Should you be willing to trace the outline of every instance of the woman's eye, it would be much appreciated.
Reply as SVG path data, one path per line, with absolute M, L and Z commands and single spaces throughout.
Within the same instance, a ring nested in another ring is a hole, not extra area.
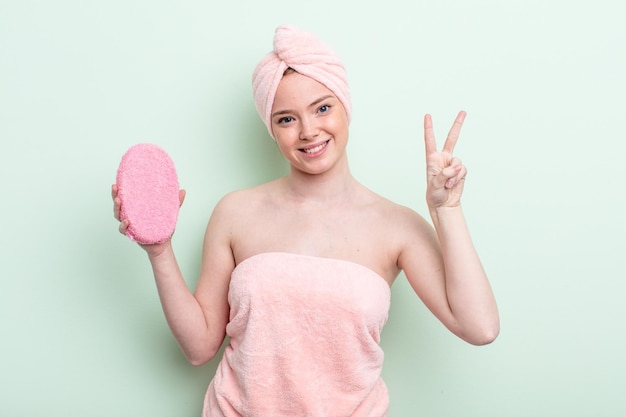
M 330 106 L 328 105 L 323 105 L 317 110 L 322 113 L 327 112 L 330 108 Z
M 279 124 L 283 124 L 291 122 L 293 119 L 292 117 L 288 116 L 284 117 L 282 117 L 278 119 L 277 123 Z

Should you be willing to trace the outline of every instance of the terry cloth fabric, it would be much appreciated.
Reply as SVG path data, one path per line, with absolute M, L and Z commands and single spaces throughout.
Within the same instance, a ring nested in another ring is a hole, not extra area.
M 386 417 L 389 402 L 387 390 L 381 376 L 384 356 L 379 344 L 381 331 L 388 317 L 391 292 L 386 281 L 370 269 L 348 261 L 285 253 L 263 253 L 244 260 L 233 271 L 229 288 L 230 320 L 226 328 L 230 340 L 205 397 L 203 417 Z
M 117 172 L 116 183 L 118 187 L 118 195 L 121 199 L 120 220 L 129 220 L 129 226 L 126 234 L 131 240 L 144 244 L 151 244 L 163 242 L 170 238 L 174 231 L 180 206 L 178 177 L 173 162 L 165 150 L 154 144 L 146 143 L 141 143 L 133 146 L 123 155 Z
M 351 116 L 351 109 L 350 94 L 345 69 L 341 59 L 330 47 L 314 35 L 289 25 L 283 25 L 276 28 L 273 44 L 273 51 L 266 55 L 259 63 L 253 73 L 252 83 L 254 99 L 257 111 L 273 138 L 273 133 L 271 127 L 271 114 L 276 90 L 285 70 L 290 68 L 321 83 L 335 94 L 344 107 L 349 121 Z

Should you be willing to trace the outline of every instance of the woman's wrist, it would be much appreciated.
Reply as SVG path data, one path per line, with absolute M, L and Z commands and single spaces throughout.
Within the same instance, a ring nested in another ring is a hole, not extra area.
M 171 243 L 171 239 L 167 241 L 162 243 L 146 245 L 141 245 L 146 252 L 151 262 L 159 261 L 157 260 L 162 257 L 168 252 L 173 252 Z
M 429 212 L 435 226 L 437 226 L 441 221 L 445 221 L 448 219 L 454 219 L 463 218 L 463 214 L 461 205 L 459 204 L 451 207 L 445 206 L 430 208 L 429 206 Z

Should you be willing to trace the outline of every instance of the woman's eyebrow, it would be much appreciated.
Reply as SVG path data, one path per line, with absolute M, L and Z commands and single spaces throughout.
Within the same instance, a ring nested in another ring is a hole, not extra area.
M 280 110 L 275 112 L 271 115 L 272 118 L 278 115 L 287 114 L 291 112 L 290 110 Z
M 329 98 L 333 98 L 334 96 L 330 94 L 321 97 L 312 102 L 309 106 L 310 107 L 312 107 Z

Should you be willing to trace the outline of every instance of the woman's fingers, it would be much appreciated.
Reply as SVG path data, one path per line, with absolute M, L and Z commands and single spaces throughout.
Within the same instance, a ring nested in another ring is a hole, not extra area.
M 442 151 L 452 154 L 455 146 L 459 138 L 462 126 L 466 116 L 466 111 L 460 111 L 457 116 L 448 134 Z M 438 152 L 437 151 L 436 141 L 433 126 L 431 114 L 426 114 L 424 118 L 424 136 L 426 155 Z
M 466 167 L 464 166 L 459 158 L 453 158 L 446 167 L 442 169 L 433 177 L 433 181 L 431 185 L 435 188 L 446 188 L 448 189 L 453 187 L 466 175 L 467 171 Z
M 453 156 L 453 152 L 460 135 L 461 129 L 466 116 L 466 112 L 460 111 L 457 116 L 448 134 L 442 150 L 438 152 L 435 138 L 432 120 L 431 116 L 427 114 L 424 119 L 424 135 L 427 163 L 427 173 L 428 179 L 427 200 L 430 207 L 438 207 L 446 205 L 451 206 L 458 205 L 460 196 L 463 191 L 465 177 L 467 173 L 467 169 L 462 163 L 460 159 Z
M 442 170 L 441 175 L 444 179 L 439 183 L 446 188 L 450 188 L 454 185 L 455 181 L 459 174 L 462 169 L 462 165 L 459 163 L 455 163 L 450 165 Z
M 121 221 L 120 212 L 121 212 L 121 199 L 118 195 L 118 190 L 117 185 L 114 184 L 112 187 L 112 196 L 114 204 L 114 216 L 116 220 L 120 221 L 119 227 L 118 228 L 119 232 L 125 235 L 129 225 L 127 220 Z
M 424 133 L 425 151 L 427 156 L 433 153 L 437 152 L 436 140 L 435 139 L 432 121 L 432 118 L 430 114 L 426 114 L 424 118 Z
M 458 174 L 453 177 L 448 179 L 445 184 L 445 188 L 449 189 L 453 188 L 458 185 L 465 180 L 465 179 L 467 172 L 466 168 L 464 166 L 459 170 Z
M 112 198 L 114 205 L 114 215 L 115 219 L 120 220 L 120 216 L 121 200 L 118 196 L 118 189 L 116 184 L 112 185 L 112 190 L 111 192 Z
M 444 145 L 443 151 L 452 154 L 457 141 L 460 135 L 460 132 L 466 115 L 466 111 L 460 111 L 455 120 L 449 132 Z
M 126 235 L 126 234 L 128 227 L 128 221 L 126 220 L 120 222 L 119 227 L 118 229 L 121 234 Z

